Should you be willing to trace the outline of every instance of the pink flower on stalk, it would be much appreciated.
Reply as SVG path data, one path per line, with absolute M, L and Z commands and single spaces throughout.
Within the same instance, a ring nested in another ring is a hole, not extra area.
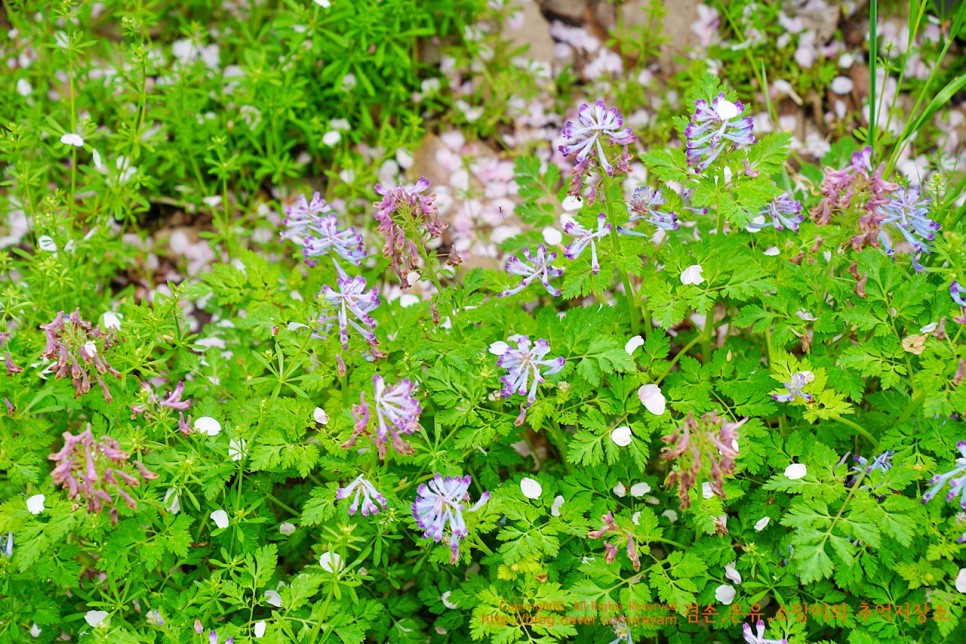
M 387 442 L 391 442 L 396 451 L 402 454 L 412 454 L 413 450 L 409 443 L 403 440 L 400 434 L 412 434 L 419 429 L 419 418 L 422 412 L 421 407 L 412 395 L 415 386 L 410 380 L 405 378 L 394 386 L 387 387 L 383 377 L 377 374 L 373 376 L 374 398 L 377 418 L 375 436 L 369 433 L 370 408 L 365 398 L 365 392 L 361 394 L 360 404 L 353 407 L 353 413 L 356 420 L 353 436 L 341 446 L 345 448 L 353 447 L 361 434 L 369 434 L 377 447 L 380 458 L 385 458 Z
M 340 500 L 345 499 L 354 494 L 353 501 L 348 510 L 349 515 L 354 515 L 361 503 L 363 517 L 378 514 L 380 510 L 379 504 L 384 510 L 387 506 L 387 501 L 365 477 L 361 474 L 344 488 L 339 488 L 336 494 L 336 499 Z
M 456 564 L 458 560 L 460 542 L 469 535 L 462 513 L 465 508 L 467 512 L 475 512 L 487 502 L 491 493 L 487 491 L 482 494 L 476 504 L 467 509 L 465 504 L 469 501 L 468 489 L 472 480 L 470 476 L 456 477 L 443 477 L 438 472 L 428 484 L 422 484 L 418 487 L 416 500 L 412 506 L 413 515 L 420 529 L 424 530 L 424 538 L 431 539 L 437 542 L 441 542 L 448 527 L 450 535 L 451 564 Z
M 55 361 L 55 378 L 61 378 L 70 376 L 76 393 L 75 398 L 90 391 L 90 381 L 91 375 L 100 386 L 108 403 L 112 402 L 112 397 L 106 385 L 100 376 L 106 372 L 120 379 L 121 374 L 109 365 L 100 355 L 96 342 L 101 339 L 104 350 L 111 348 L 115 335 L 96 328 L 80 317 L 79 308 L 67 316 L 62 310 L 51 323 L 39 327 L 44 330 L 46 337 L 46 345 L 41 357 Z
M 191 433 L 191 421 L 190 416 L 186 421 L 183 412 L 188 409 L 192 404 L 190 400 L 181 400 L 184 390 L 184 381 L 179 381 L 176 387 L 165 399 L 161 400 L 147 383 L 141 383 L 142 390 L 148 395 L 147 402 L 131 404 L 132 419 L 142 414 L 149 412 L 148 417 L 153 418 L 162 406 L 179 412 L 179 430 L 185 434 Z
M 597 274 L 600 269 L 596 248 L 596 242 L 609 234 L 611 227 L 606 221 L 605 213 L 600 213 L 597 219 L 597 230 L 595 231 L 585 228 L 573 220 L 567 222 L 564 227 L 564 232 L 576 238 L 573 242 L 565 247 L 564 255 L 567 259 L 576 260 L 589 245 L 591 252 L 591 265 L 593 274 Z
M 682 509 L 688 508 L 691 502 L 689 492 L 696 484 L 703 470 L 707 470 L 711 479 L 709 483 L 711 491 L 722 499 L 726 498 L 723 488 L 724 476 L 733 474 L 737 455 L 737 431 L 747 420 L 731 423 L 712 412 L 702 416 L 700 423 L 689 413 L 682 426 L 669 436 L 664 436 L 661 440 L 669 445 L 663 449 L 660 457 L 665 460 L 676 460 L 675 468 L 666 478 L 666 485 L 677 485 Z
M 435 204 L 436 194 L 423 195 L 431 183 L 427 178 L 421 177 L 415 185 L 408 187 L 404 186 L 386 187 L 378 183 L 375 187 L 376 192 L 383 197 L 381 201 L 373 204 L 376 209 L 375 218 L 378 223 L 377 230 L 385 235 L 386 241 L 383 250 L 384 256 L 389 259 L 404 288 L 410 286 L 406 275 L 418 269 L 420 260 L 418 243 L 423 244 L 423 238 L 416 239 L 412 238 L 416 231 L 415 224 L 422 224 L 431 238 L 440 238 L 446 227 L 440 222 L 438 209 Z
M 756 625 L 756 629 L 757 633 L 753 633 L 751 625 L 747 624 L 743 624 L 743 635 L 746 644 L 788 644 L 788 640 L 784 638 L 780 640 L 774 639 L 764 639 L 765 628 L 765 624 L 763 620 L 759 620 Z
M 132 510 L 136 509 L 136 502 L 122 486 L 138 487 L 141 481 L 122 469 L 128 465 L 129 454 L 121 450 L 117 441 L 105 436 L 95 442 L 89 423 L 87 429 L 77 436 L 64 432 L 64 444 L 61 450 L 47 458 L 58 463 L 52 472 L 54 482 L 62 485 L 68 492 L 68 499 L 86 498 L 89 513 L 100 513 L 105 505 L 109 507 L 112 524 L 116 524 L 118 519 L 116 501 L 111 492 L 120 497 Z M 154 480 L 159 476 L 149 470 L 137 459 L 134 464 L 143 480 Z
M 811 218 L 816 224 L 823 225 L 830 223 L 833 212 L 840 212 L 852 207 L 854 197 L 861 196 L 858 205 L 864 208 L 867 213 L 860 221 L 863 231 L 869 235 L 868 239 L 855 238 L 852 245 L 870 243 L 875 237 L 875 211 L 889 201 L 889 193 L 897 189 L 897 185 L 884 181 L 881 175 L 881 166 L 873 172 L 871 161 L 873 151 L 870 146 L 852 154 L 850 165 L 841 170 L 835 170 L 829 167 L 825 167 L 825 176 L 821 185 L 821 190 L 824 196 L 818 206 L 811 214 Z
M 366 291 L 366 279 L 361 276 L 352 277 L 342 276 L 337 279 L 338 290 L 333 289 L 327 285 L 323 286 L 319 296 L 328 304 L 336 307 L 337 312 L 334 316 L 329 312 L 324 313 L 319 321 L 328 326 L 334 317 L 339 321 L 340 339 L 343 349 L 348 349 L 349 328 L 350 326 L 361 334 L 364 340 L 372 346 L 379 345 L 373 330 L 377 322 L 369 315 L 380 303 L 377 287 Z
M 512 255 L 505 263 L 505 269 L 508 273 L 524 277 L 516 287 L 507 289 L 500 293 L 497 297 L 507 297 L 518 293 L 522 291 L 535 281 L 540 281 L 551 296 L 557 297 L 563 294 L 561 290 L 551 285 L 550 280 L 563 274 L 563 270 L 550 265 L 557 257 L 556 252 L 547 252 L 543 244 L 538 246 L 536 257 L 531 254 L 529 248 L 524 248 L 522 252 L 525 261 Z
M 608 564 L 613 562 L 616 558 L 619 550 L 618 544 L 622 542 L 626 535 L 626 551 L 635 571 L 640 571 L 641 565 L 640 557 L 634 541 L 632 532 L 620 528 L 616 523 L 611 511 L 601 517 L 604 524 L 599 530 L 588 532 L 588 538 L 595 539 L 604 539 L 608 534 L 613 533 L 617 534 L 617 539 L 613 542 L 604 541 L 604 546 L 607 553 L 605 560 Z

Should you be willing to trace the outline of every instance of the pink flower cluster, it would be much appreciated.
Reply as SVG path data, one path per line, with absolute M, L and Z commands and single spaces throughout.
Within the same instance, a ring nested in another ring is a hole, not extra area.
M 95 440 L 89 423 L 87 429 L 77 436 L 64 431 L 64 445 L 59 452 L 49 455 L 49 459 L 58 463 L 52 472 L 53 480 L 68 490 L 68 499 L 86 498 L 89 513 L 100 513 L 105 506 L 110 507 L 111 523 L 116 525 L 118 518 L 115 495 L 133 510 L 137 507 L 134 499 L 124 487 L 140 487 L 140 480 L 123 469 L 128 466 L 129 454 L 121 450 L 117 441 L 106 436 Z M 158 475 L 150 471 L 138 460 L 132 461 L 143 480 L 156 479 Z
M 103 349 L 109 349 L 114 339 L 113 334 L 106 333 L 80 317 L 79 308 L 66 317 L 62 310 L 51 323 L 39 327 L 44 330 L 46 337 L 46 345 L 41 357 L 55 361 L 55 378 L 61 378 L 70 376 L 78 398 L 88 392 L 91 386 L 90 380 L 92 376 L 100 386 L 108 403 L 112 402 L 112 396 L 100 375 L 108 373 L 120 379 L 120 373 L 112 367 L 100 356 L 96 341 L 102 341 Z
M 617 534 L 617 538 L 614 543 L 604 541 L 604 547 L 607 552 L 606 559 L 606 563 L 611 563 L 616 559 L 619 549 L 618 544 L 624 541 L 626 535 L 626 551 L 635 571 L 640 571 L 641 565 L 640 557 L 635 544 L 632 533 L 621 528 L 617 525 L 611 511 L 601 517 L 604 524 L 599 530 L 588 532 L 588 538 L 595 539 L 603 539 L 611 533 Z
M 668 461 L 675 460 L 675 467 L 665 480 L 668 486 L 677 484 L 682 510 L 691 505 L 690 491 L 697 483 L 702 470 L 708 469 L 711 491 L 722 499 L 726 498 L 723 488 L 723 477 L 734 473 L 735 461 L 738 455 L 737 442 L 737 431 L 748 419 L 732 423 L 711 412 L 702 416 L 699 423 L 690 412 L 682 425 L 671 435 L 662 437 L 662 441 L 670 446 L 662 449 L 661 458 Z

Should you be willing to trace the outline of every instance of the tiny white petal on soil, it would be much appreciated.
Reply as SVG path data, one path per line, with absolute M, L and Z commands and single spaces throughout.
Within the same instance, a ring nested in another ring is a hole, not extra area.
M 638 393 L 638 397 L 647 410 L 651 413 L 658 416 L 663 415 L 666 410 L 666 400 L 661 391 L 660 387 L 655 384 L 648 384 L 639 388 Z
M 966 568 L 961 568 L 956 578 L 955 585 L 956 589 L 961 593 L 966 594 Z
M 449 597 L 452 591 L 447 591 L 441 594 L 440 598 L 444 606 L 450 610 L 454 610 L 458 608 L 458 605 L 450 601 Z
M 284 535 L 288 536 L 292 534 L 296 531 L 296 526 L 289 522 L 283 522 L 279 527 L 279 532 Z
M 60 139 L 61 143 L 78 147 L 82 147 L 84 144 L 84 139 L 76 133 L 65 133 Z
M 731 562 L 725 566 L 725 577 L 735 584 L 741 584 L 742 578 L 740 574 L 735 568 L 736 562 Z
M 699 285 L 705 281 L 702 272 L 703 268 L 699 265 L 693 265 L 686 268 L 681 274 L 680 279 L 682 284 L 687 285 Z
M 313 418 L 316 423 L 324 425 L 329 422 L 329 417 L 327 413 L 320 407 L 316 407 L 313 413 Z
M 277 591 L 273 590 L 267 590 L 264 594 L 267 599 L 267 603 L 272 606 L 279 608 L 282 607 L 282 601 L 281 597 Z
M 704 482 L 702 485 L 702 495 L 704 499 L 709 499 L 713 497 L 714 493 L 711 484 L 708 482 Z
M 755 523 L 754 528 L 755 530 L 760 532 L 768 525 L 770 521 L 770 517 L 765 516 L 761 519 Z
M 254 625 L 253 632 L 255 638 L 262 638 L 266 631 L 267 625 L 265 621 L 261 620 Z
M 108 616 L 108 611 L 90 610 L 85 615 L 85 621 L 92 627 L 96 627 L 104 621 Z
M 562 242 L 563 238 L 561 231 L 553 227 L 547 227 L 543 229 L 542 233 L 545 243 L 551 246 L 557 246 Z
M 665 516 L 672 523 L 677 522 L 678 516 L 677 512 L 671 509 L 669 509 L 662 512 L 662 516 Z
M 626 496 L 627 491 L 625 486 L 619 481 L 613 489 L 614 494 L 622 498 Z

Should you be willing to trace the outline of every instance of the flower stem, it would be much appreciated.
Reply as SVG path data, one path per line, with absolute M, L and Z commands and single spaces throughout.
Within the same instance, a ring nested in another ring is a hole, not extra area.
M 628 303 L 628 312 L 632 329 L 635 334 L 640 333 L 640 320 L 636 314 L 637 298 L 627 272 L 620 268 L 621 277 Z M 615 255 L 622 256 L 620 240 L 610 201 L 607 197 L 607 191 L 610 183 L 605 179 L 601 192 L 601 196 L 607 216 L 607 220 L 611 227 L 610 232 L 610 237 Z M 645 305 L 642 305 L 643 315 L 646 325 L 644 331 L 646 336 L 650 331 L 650 317 Z

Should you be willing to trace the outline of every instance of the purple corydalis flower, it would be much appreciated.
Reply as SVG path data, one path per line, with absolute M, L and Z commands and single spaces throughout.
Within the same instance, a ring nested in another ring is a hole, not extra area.
M 489 500 L 490 492 L 484 492 L 475 505 L 469 508 L 465 506 L 469 499 L 468 488 L 472 480 L 470 476 L 456 477 L 444 477 L 437 473 L 431 481 L 418 487 L 416 500 L 412 506 L 413 515 L 420 529 L 424 530 L 424 537 L 441 543 L 448 526 L 450 536 L 451 564 L 458 563 L 459 543 L 469 535 L 462 513 L 465 508 L 467 512 L 475 512 Z
M 959 441 L 956 446 L 962 456 L 955 461 L 956 468 L 941 475 L 934 476 L 930 481 L 931 488 L 922 496 L 922 503 L 926 504 L 933 499 L 940 490 L 948 481 L 950 485 L 950 490 L 946 497 L 946 502 L 951 502 L 959 495 L 961 508 L 966 510 L 966 441 Z
M 379 504 L 384 510 L 387 506 L 387 501 L 365 477 L 361 474 L 344 488 L 339 488 L 336 494 L 336 499 L 340 500 L 345 499 L 354 494 L 353 501 L 347 512 L 353 516 L 361 504 L 363 517 L 380 513 Z
M 966 308 L 966 298 L 964 298 L 964 294 L 966 291 L 957 281 L 953 281 L 950 286 L 949 290 L 952 300 L 961 307 Z
M 352 226 L 345 230 L 339 230 L 338 217 L 317 191 L 309 204 L 302 195 L 286 212 L 287 215 L 283 223 L 289 229 L 281 233 L 281 237 L 292 241 L 302 247 L 302 252 L 308 265 L 313 266 L 318 263 L 312 258 L 330 256 L 340 274 L 344 274 L 336 258 L 339 257 L 358 267 L 365 256 L 363 237 Z
M 340 339 L 343 349 L 348 349 L 348 331 L 350 326 L 360 333 L 367 343 L 374 346 L 379 344 L 373 331 L 377 322 L 368 314 L 379 306 L 380 302 L 377 288 L 366 290 L 366 280 L 361 276 L 352 277 L 342 276 L 337 279 L 338 291 L 324 284 L 319 296 L 328 304 L 338 308 L 335 316 L 338 320 L 340 332 Z M 323 323 L 331 322 L 331 313 L 325 313 L 319 320 Z
M 216 631 L 212 630 L 209 634 L 209 644 L 219 644 L 219 637 Z M 230 636 L 226 639 L 224 644 L 234 644 L 234 638 Z
M 66 317 L 62 310 L 51 323 L 39 327 L 45 331 L 46 345 L 41 357 L 55 361 L 55 378 L 61 378 L 70 376 L 75 390 L 75 398 L 90 391 L 90 381 L 91 375 L 100 386 L 107 402 L 112 402 L 112 397 L 100 374 L 108 373 L 120 379 L 121 374 L 106 363 L 100 355 L 95 340 L 103 340 L 103 349 L 109 349 L 115 337 L 99 328 L 93 328 L 91 323 L 85 321 L 80 317 L 79 308 Z
M 589 245 L 591 252 L 591 265 L 593 273 L 598 274 L 600 267 L 597 256 L 596 243 L 610 232 L 611 228 L 606 222 L 606 215 L 602 212 L 597 219 L 597 232 L 585 228 L 572 219 L 564 225 L 564 232 L 576 238 L 573 242 L 565 247 L 564 256 L 571 260 L 576 260 Z
M 737 455 L 737 431 L 748 419 L 730 423 L 713 412 L 702 415 L 700 423 L 689 413 L 682 426 L 661 440 L 670 446 L 663 448 L 660 457 L 665 460 L 676 460 L 678 466 L 667 476 L 666 485 L 677 485 L 682 509 L 687 509 L 691 503 L 689 491 L 697 483 L 699 474 L 708 465 L 711 491 L 722 499 L 726 499 L 723 488 L 724 476 L 733 474 Z
M 522 252 L 525 260 L 512 256 L 505 262 L 505 268 L 508 273 L 524 277 L 517 287 L 502 291 L 497 297 L 507 297 L 522 291 L 535 281 L 540 281 L 551 296 L 556 297 L 561 295 L 561 290 L 551 285 L 550 280 L 563 274 L 563 270 L 549 265 L 557 258 L 556 252 L 547 252 L 545 246 L 541 244 L 538 248 L 535 258 L 530 252 L 529 248 L 524 248 Z
M 377 184 L 374 189 L 383 199 L 373 204 L 376 209 L 375 218 L 378 223 L 377 230 L 385 235 L 386 241 L 383 250 L 384 256 L 389 259 L 404 288 L 411 286 L 408 282 L 407 275 L 419 268 L 420 257 L 416 239 L 407 238 L 407 230 L 411 237 L 414 223 L 423 223 L 431 238 L 440 238 L 446 227 L 440 222 L 438 209 L 435 204 L 436 194 L 423 195 L 431 183 L 427 178 L 421 177 L 414 186 L 403 186 L 387 187 Z M 423 239 L 417 240 L 422 245 Z
M 106 436 L 95 441 L 89 423 L 87 429 L 79 435 L 63 432 L 64 444 L 59 452 L 49 455 L 49 459 L 58 463 L 52 472 L 54 482 L 62 485 L 68 492 L 68 499 L 86 497 L 89 513 L 100 513 L 105 505 L 109 506 L 112 524 L 116 524 L 118 519 L 116 503 L 109 490 L 121 498 L 132 510 L 136 508 L 136 502 L 122 486 L 139 487 L 140 481 L 123 469 L 128 466 L 129 455 L 121 450 L 117 441 Z M 156 479 L 158 475 L 150 471 L 139 461 L 133 461 L 139 475 L 145 480 Z
M 527 405 L 535 402 L 537 385 L 545 381 L 544 376 L 556 373 L 564 367 L 566 361 L 562 356 L 550 359 L 544 357 L 551 351 L 546 339 L 538 339 L 533 345 L 527 335 L 511 335 L 508 341 L 517 345 L 515 349 L 505 342 L 495 342 L 490 347 L 490 352 L 498 356 L 497 364 L 509 371 L 506 376 L 500 377 L 504 387 L 500 390 L 501 397 L 508 398 L 516 393 L 527 396 Z
M 940 227 L 938 223 L 928 218 L 930 199 L 921 197 L 921 192 L 918 186 L 909 186 L 904 188 L 900 187 L 887 203 L 880 206 L 878 211 L 881 217 L 877 223 L 879 227 L 879 240 L 888 255 L 893 256 L 895 252 L 891 236 L 885 227 L 891 226 L 897 229 L 912 249 L 912 262 L 916 271 L 923 271 L 922 267 L 917 260 L 916 255 L 930 252 L 926 241 L 932 241 Z
M 759 620 L 756 625 L 757 634 L 753 633 L 751 625 L 747 624 L 743 624 L 743 634 L 746 644 L 788 644 L 788 640 L 784 638 L 780 640 L 774 639 L 764 639 L 765 628 L 765 624 L 763 620 Z
M 387 387 L 383 377 L 377 374 L 373 376 L 374 398 L 377 418 L 375 435 L 370 435 L 378 450 L 380 458 L 385 458 L 387 442 L 391 442 L 393 446 L 400 454 L 413 454 L 412 448 L 399 434 L 412 434 L 419 429 L 419 419 L 422 409 L 412 394 L 415 385 L 409 380 L 405 378 L 395 385 Z M 353 436 L 341 446 L 347 448 L 354 446 L 359 436 L 369 434 L 368 427 L 371 415 L 364 391 L 361 395 L 361 403 L 354 406 L 353 411 L 356 420 Z
M 772 394 L 772 398 L 776 401 L 781 402 L 792 402 L 799 397 L 805 402 L 810 402 L 814 399 L 811 394 L 803 392 L 802 389 L 814 380 L 814 374 L 810 371 L 803 371 L 792 374 L 790 382 L 784 384 L 788 393 L 778 394 Z
M 873 471 L 886 471 L 892 468 L 891 458 L 894 454 L 894 450 L 888 450 L 873 459 L 871 465 L 866 458 L 859 456 L 852 457 L 854 461 L 859 466 L 853 466 L 852 470 L 857 473 L 864 468 L 867 474 Z
M 787 228 L 798 234 L 800 225 L 806 217 L 802 214 L 802 203 L 792 198 L 790 193 L 785 193 L 775 199 L 761 210 L 755 220 L 746 227 L 750 232 L 757 232 L 769 226 L 773 226 L 776 230 L 781 231 Z
M 13 533 L 9 531 L 5 538 L 0 534 L 0 551 L 9 559 L 12 555 L 14 543 Z
M 595 539 L 604 539 L 608 534 L 614 533 L 618 536 L 614 543 L 604 541 L 604 546 L 607 553 L 605 559 L 608 564 L 614 561 L 619 551 L 618 544 L 622 542 L 626 535 L 626 551 L 635 571 L 640 571 L 641 565 L 639 554 L 633 539 L 633 535 L 630 531 L 626 531 L 617 525 L 611 511 L 601 517 L 604 524 L 599 530 L 588 532 L 588 538 Z
M 578 164 L 574 169 L 574 175 L 584 175 L 589 169 L 595 153 L 600 166 L 608 176 L 613 176 L 615 168 L 607 159 L 602 139 L 606 138 L 611 145 L 623 147 L 617 165 L 617 169 L 628 172 L 627 162 L 629 158 L 627 147 L 637 139 L 630 128 L 623 128 L 623 115 L 614 107 L 608 108 L 602 100 L 598 100 L 592 105 L 584 103 L 578 110 L 578 122 L 567 121 L 561 131 L 562 136 L 571 143 L 559 147 L 560 152 L 568 156 L 573 155 Z
M 661 207 L 667 202 L 660 189 L 654 190 L 647 186 L 640 186 L 634 190 L 629 204 L 630 216 L 627 224 L 631 224 L 641 221 L 645 221 L 665 231 L 679 230 L 679 223 L 677 215 L 673 212 L 662 212 Z M 623 227 L 618 227 L 618 233 L 631 236 L 649 237 L 648 233 L 629 230 Z
M 732 148 L 754 145 L 757 141 L 752 132 L 754 120 L 750 117 L 738 118 L 746 109 L 741 101 L 733 102 L 727 100 L 724 93 L 720 93 L 709 106 L 706 100 L 695 100 L 695 110 L 685 131 L 688 162 L 699 172 L 705 170 L 721 153 L 729 141 Z

